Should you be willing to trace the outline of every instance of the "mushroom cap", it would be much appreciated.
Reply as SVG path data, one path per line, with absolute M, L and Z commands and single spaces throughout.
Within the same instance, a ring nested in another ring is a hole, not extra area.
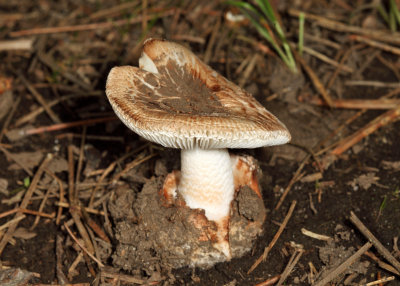
M 139 61 L 139 67 L 126 66 L 114 67 L 109 73 L 106 86 L 106 94 L 116 114 L 133 131 L 150 141 L 158 143 L 166 147 L 186 149 L 200 148 L 204 149 L 221 148 L 254 148 L 287 143 L 291 138 L 290 133 L 282 123 L 259 103 L 247 92 L 225 78 L 200 60 L 188 49 L 176 43 L 157 39 L 148 39 L 144 44 L 142 55 Z

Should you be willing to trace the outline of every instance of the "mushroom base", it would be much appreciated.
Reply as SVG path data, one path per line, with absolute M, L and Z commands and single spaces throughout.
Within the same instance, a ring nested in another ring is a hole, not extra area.
M 116 190 L 114 198 L 110 201 L 110 212 L 116 224 L 115 236 L 118 242 L 113 258 L 114 265 L 127 271 L 144 270 L 150 275 L 160 265 L 167 268 L 178 268 L 188 266 L 206 269 L 217 263 L 226 261 L 227 257 L 213 246 L 217 229 L 215 222 L 207 220 L 203 209 L 189 209 L 179 196 L 171 202 L 160 190 L 164 182 L 163 178 L 157 178 L 146 183 L 140 193 L 135 197 L 134 192 L 128 188 Z M 266 216 L 266 211 L 262 200 L 259 194 L 248 186 L 241 186 L 235 190 L 235 197 L 232 203 L 229 225 L 229 243 L 233 259 L 241 257 L 252 248 L 253 242 L 262 231 L 262 226 Z

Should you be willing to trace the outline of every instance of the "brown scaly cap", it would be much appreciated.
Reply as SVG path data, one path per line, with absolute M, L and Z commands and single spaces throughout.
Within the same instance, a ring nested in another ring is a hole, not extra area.
M 205 149 L 218 148 L 253 148 L 287 143 L 291 139 L 290 134 L 283 124 L 260 104 L 248 93 L 219 74 L 196 57 L 191 51 L 176 43 L 154 39 L 150 39 L 145 42 L 139 68 L 130 66 L 114 67 L 109 74 L 106 86 L 106 93 L 114 110 L 121 120 L 131 129 L 148 140 L 158 143 L 166 147 L 189 149 L 197 147 Z

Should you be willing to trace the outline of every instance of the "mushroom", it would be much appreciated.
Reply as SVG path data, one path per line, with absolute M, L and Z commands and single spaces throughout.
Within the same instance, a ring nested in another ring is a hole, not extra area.
M 147 39 L 144 44 L 142 55 L 139 61 L 139 67 L 126 66 L 114 67 L 109 73 L 106 86 L 106 94 L 116 114 L 130 129 L 146 139 L 166 147 L 181 149 L 181 171 L 169 178 L 170 185 L 163 188 L 173 199 L 180 195 L 189 208 L 204 210 L 206 218 L 216 224 L 218 231 L 214 246 L 230 260 L 231 254 L 228 236 L 228 232 L 231 203 L 234 197 L 235 183 L 242 185 L 234 175 L 237 162 L 237 158 L 229 156 L 228 148 L 256 148 L 287 143 L 291 137 L 285 126 L 248 93 L 219 74 L 196 57 L 191 51 L 176 43 L 157 39 Z

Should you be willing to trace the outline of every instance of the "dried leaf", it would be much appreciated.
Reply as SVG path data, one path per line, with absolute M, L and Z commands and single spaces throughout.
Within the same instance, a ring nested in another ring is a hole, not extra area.
M 15 231 L 13 235 L 13 237 L 18 238 L 25 239 L 27 240 L 32 238 L 36 236 L 37 234 L 37 233 L 29 231 L 29 230 L 23 227 L 18 227 Z
M 379 179 L 380 178 L 375 176 L 375 173 L 366 173 L 368 174 L 363 174 L 356 178 L 352 181 L 348 183 L 348 184 L 352 186 L 354 190 L 358 190 L 358 186 L 364 189 L 364 190 L 368 190 L 373 184 L 378 184 Z
M 310 174 L 306 176 L 303 177 L 300 181 L 304 183 L 313 182 L 320 180 L 323 177 L 321 172 L 317 172 L 317 173 Z
M 68 163 L 66 159 L 65 158 L 57 157 L 56 157 L 49 163 L 48 168 L 50 170 L 54 173 L 58 173 L 60 172 L 67 171 L 68 169 Z
M 32 169 L 38 166 L 42 160 L 44 156 L 42 152 L 38 151 L 34 151 L 36 152 L 28 152 L 14 153 L 13 155 L 16 160 L 21 164 L 23 164 L 26 168 L 31 169 Z M 19 164 L 13 163 L 15 164 L 11 164 L 8 168 L 8 170 L 18 170 L 22 169 Z
M 0 202 L 3 204 L 11 205 L 21 201 L 22 200 L 22 196 L 23 196 L 25 192 L 21 191 L 19 192 L 15 195 L 9 199 L 4 199 Z
M 395 162 L 389 161 L 383 161 L 381 162 L 382 164 L 384 169 L 391 170 L 396 171 L 394 172 L 400 171 L 400 161 L 393 161 Z
M 0 92 L 0 103 L 1 101 L 0 108 L 0 121 L 12 108 L 12 104 L 13 106 L 14 100 L 13 94 L 11 91 L 7 91 L 1 94 L 1 90 Z
M 28 285 L 28 281 L 33 277 L 33 273 L 29 272 L 25 270 L 22 270 L 18 268 L 12 268 L 8 269 L 4 269 L 0 270 L 0 285 L 7 286 L 11 286 Z
M 8 181 L 6 179 L 2 178 L 0 178 L 0 193 L 1 193 L 7 196 L 9 195 L 7 188 L 8 188 Z

